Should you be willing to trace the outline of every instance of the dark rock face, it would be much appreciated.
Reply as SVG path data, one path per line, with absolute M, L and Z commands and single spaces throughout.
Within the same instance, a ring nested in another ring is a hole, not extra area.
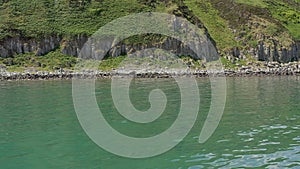
M 73 37 L 68 40 L 63 40 L 61 43 L 61 48 L 62 46 L 61 52 L 66 55 L 74 56 L 78 56 L 80 51 L 83 46 L 87 41 L 88 40 L 88 36 L 86 35 L 78 35 Z
M 41 56 L 46 54 L 60 47 L 62 48 L 61 51 L 64 54 L 74 56 L 78 56 L 80 50 L 84 44 L 88 39 L 88 35 L 81 35 L 75 36 L 69 39 L 64 39 L 60 36 L 52 35 L 54 36 L 49 36 L 37 39 L 29 38 L 23 38 L 19 37 L 11 38 L 7 38 L 1 41 L 0 42 L 0 57 L 4 58 L 13 56 L 18 54 L 31 53 L 35 53 L 36 56 Z
M 32 52 L 36 54 L 34 55 L 40 56 L 46 54 L 51 51 L 59 47 L 60 45 L 61 37 L 59 36 L 50 36 L 46 37 L 40 38 L 40 40 L 34 39 L 17 37 L 13 38 L 8 38 L 1 41 L 0 42 L 0 57 L 8 57 L 13 56 L 17 54 L 27 53 Z
M 113 38 L 109 39 L 109 38 L 99 41 L 91 42 L 93 41 L 87 41 L 86 46 L 81 50 L 80 57 L 83 58 L 103 59 L 98 56 L 109 56 L 116 57 L 122 55 L 128 55 L 133 54 L 141 52 L 146 49 L 161 49 L 173 54 L 177 56 L 189 56 L 196 59 L 202 59 L 206 56 L 206 60 L 217 60 L 218 58 L 217 50 L 215 48 L 209 41 L 205 40 L 200 45 L 200 42 L 193 42 L 192 40 L 188 46 L 182 42 L 176 39 L 169 37 L 165 38 L 165 39 L 158 42 L 145 44 L 126 44 L 121 42 L 114 45 L 115 40 Z M 76 49 L 78 50 L 77 54 L 79 54 L 79 48 Z
M 232 50 L 232 54 L 230 54 L 234 57 L 239 57 L 241 55 L 240 51 L 238 47 L 234 47 Z
M 63 54 L 74 56 L 78 56 L 83 45 L 87 42 L 89 37 L 86 35 L 78 35 L 68 39 L 64 39 L 59 36 L 52 36 L 41 38 L 40 40 L 32 39 L 20 38 L 16 38 L 6 39 L 0 42 L 0 57 L 6 58 L 18 54 L 33 52 L 37 56 L 41 56 L 60 47 Z M 279 43 L 275 41 L 271 44 L 266 44 L 262 41 L 260 41 L 257 47 L 248 51 L 242 51 L 238 48 L 233 48 L 229 54 L 233 57 L 241 58 L 244 53 L 249 53 L 255 58 L 260 61 L 273 61 L 282 63 L 286 63 L 295 61 L 299 61 L 300 57 L 300 42 L 293 42 L 290 46 L 286 47 L 279 45 Z M 109 51 L 103 55 L 108 56 L 116 57 L 118 56 L 127 54 L 131 54 L 144 49 L 151 48 L 157 48 L 166 50 L 178 56 L 189 56 L 196 59 L 204 59 L 199 56 L 191 49 L 181 42 L 173 38 L 170 37 L 158 43 L 148 44 L 126 44 L 120 43 L 116 45 L 109 41 L 104 44 L 106 49 Z M 192 46 L 197 51 L 203 50 L 203 47 L 199 46 Z M 94 56 L 98 54 L 97 51 L 92 50 L 87 53 L 93 53 L 92 55 Z M 214 51 L 215 46 L 211 45 L 207 51 Z
M 244 59 L 244 57 L 246 53 L 255 58 L 259 61 L 264 61 L 273 62 L 286 63 L 298 61 L 300 60 L 300 42 L 293 42 L 291 45 L 287 46 L 283 46 L 278 43 L 278 42 L 273 40 L 271 44 L 267 44 L 263 41 L 259 41 L 257 47 L 244 50 L 242 50 L 236 47 L 231 49 L 231 52 L 226 54 L 229 59 L 236 58 Z
M 115 44 L 113 39 L 106 39 L 100 44 L 101 46 L 97 48 L 97 44 L 90 43 L 91 48 L 82 52 L 82 55 L 90 56 L 94 58 L 100 54 L 106 56 L 116 57 L 122 55 L 135 53 L 135 52 L 149 48 L 156 48 L 166 50 L 178 56 L 189 56 L 195 59 L 203 59 L 203 56 L 208 56 L 209 54 L 211 60 L 217 59 L 217 56 L 215 44 L 200 21 L 196 20 L 193 22 L 198 23 L 198 27 L 204 29 L 205 37 L 210 45 L 198 43 L 189 44 L 189 47 L 178 40 L 169 37 L 157 42 L 145 44 L 126 44 L 122 43 Z M 90 38 L 86 35 L 82 34 L 68 38 L 63 38 L 57 35 L 48 36 L 37 39 L 16 37 L 14 38 L 7 38 L 1 41 L 0 42 L 0 57 L 5 58 L 20 54 L 33 52 L 37 56 L 41 56 L 60 47 L 63 54 L 74 56 L 78 57 L 82 48 Z M 230 52 L 226 54 L 231 58 L 239 58 L 243 59 L 246 53 L 260 61 L 264 61 L 284 63 L 292 62 L 300 60 L 300 41 L 294 41 L 288 46 L 284 46 L 275 40 L 269 40 L 269 44 L 264 41 L 259 41 L 257 48 L 246 49 L 242 50 L 236 47 L 232 48 Z M 108 51 L 107 53 L 101 53 L 98 49 L 104 49 Z M 188 12 L 182 8 L 180 13 L 183 15 Z M 203 51 L 207 51 L 209 53 L 203 53 Z M 191 47 L 195 50 L 193 51 L 190 47 Z
M 39 40 L 33 39 L 19 38 L 21 37 L 6 39 L 0 42 L 0 57 L 6 58 L 18 54 L 33 52 L 37 56 L 41 56 L 60 47 L 63 54 L 74 56 L 78 56 L 80 51 L 83 46 L 88 40 L 89 37 L 86 35 L 80 35 L 72 37 L 66 40 L 59 36 L 52 36 L 41 38 Z M 262 41 L 260 41 L 257 47 L 249 51 L 242 51 L 238 48 L 233 48 L 231 53 L 229 55 L 236 57 L 240 57 L 244 53 L 249 53 L 260 61 L 273 61 L 282 63 L 286 63 L 295 61 L 299 61 L 300 57 L 300 42 L 293 42 L 290 46 L 286 47 L 282 46 L 276 41 L 272 41 L 272 44 L 266 44 Z M 126 45 L 121 43 L 116 45 L 108 41 L 105 45 L 105 49 L 109 49 L 105 55 L 115 57 L 127 54 L 131 54 L 140 50 L 151 48 L 156 48 L 163 49 L 169 51 L 178 56 L 189 56 L 196 59 L 203 59 L 199 56 L 191 49 L 181 42 L 173 38 L 167 38 L 159 43 L 147 44 L 132 44 Z M 199 46 L 193 46 L 197 51 L 201 51 L 203 47 Z M 97 51 L 91 51 L 93 56 L 97 55 Z M 211 46 L 209 51 L 213 51 L 214 46 Z
M 78 35 L 64 40 L 61 36 L 53 36 L 41 38 L 40 40 L 34 39 L 18 38 L 20 37 L 14 38 L 6 39 L 0 42 L 0 57 L 4 58 L 13 56 L 17 54 L 20 54 L 32 52 L 37 56 L 41 56 L 46 54 L 60 47 L 63 54 L 74 56 L 79 56 L 81 50 L 88 40 L 89 37 L 86 35 Z M 192 50 L 180 41 L 173 38 L 167 38 L 160 42 L 145 44 L 126 44 L 120 43 L 116 45 L 113 39 L 107 39 L 103 42 L 100 43 L 101 47 L 98 46 L 98 49 L 104 49 L 108 51 L 104 56 L 110 56 L 115 57 L 126 54 L 130 54 L 144 49 L 151 48 L 157 48 L 166 50 L 171 52 L 178 56 L 190 56 L 196 59 L 200 59 L 202 57 L 198 55 Z M 214 46 L 205 44 L 204 46 L 200 46 L 196 44 L 188 44 L 191 46 L 198 52 L 205 51 L 216 51 Z M 97 49 L 89 49 L 91 51 L 84 51 L 83 53 L 89 56 L 95 56 L 99 54 Z M 97 44 L 86 44 L 92 46 L 97 46 Z M 217 55 L 216 53 L 212 53 L 213 56 Z
M 189 56 L 196 59 L 201 59 L 201 56 L 198 56 L 194 51 L 178 40 L 177 40 L 173 38 L 166 38 L 165 40 L 159 43 L 152 44 L 136 45 L 128 45 L 122 44 L 112 47 L 110 51 L 109 49 L 108 55 L 114 57 L 116 57 L 122 54 L 132 54 L 138 51 L 143 50 L 149 48 L 153 48 L 162 49 L 170 52 L 178 56 Z M 202 49 L 197 49 L 195 50 L 199 51 Z M 211 51 L 213 51 L 212 48 Z
M 273 44 L 269 45 L 265 45 L 263 41 L 259 42 L 258 46 L 256 50 L 256 54 L 259 61 L 274 61 L 278 62 L 285 63 L 291 62 L 298 61 L 300 57 L 300 42 L 295 42 L 289 46 L 287 47 L 279 46 L 278 43 L 279 42 L 273 41 Z

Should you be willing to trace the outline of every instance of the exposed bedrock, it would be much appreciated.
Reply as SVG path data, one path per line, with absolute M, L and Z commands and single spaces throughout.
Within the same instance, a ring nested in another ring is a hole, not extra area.
M 37 56 L 41 56 L 59 48 L 63 54 L 74 56 L 78 56 L 81 49 L 88 39 L 88 36 L 84 35 L 79 35 L 71 38 L 65 39 L 59 36 L 50 36 L 38 39 L 22 38 L 18 37 L 14 38 L 6 39 L 0 42 L 0 57 L 4 58 L 13 56 L 18 54 L 29 53 L 33 53 Z M 192 44 L 192 48 L 198 53 L 198 55 L 189 47 L 181 42 L 173 38 L 167 38 L 158 43 L 140 44 L 125 44 L 121 43 L 116 45 L 109 41 L 104 45 L 106 45 L 106 49 L 109 48 L 108 52 L 104 55 L 115 57 L 126 54 L 131 54 L 136 52 L 142 50 L 149 48 L 156 48 L 163 49 L 169 51 L 178 56 L 190 56 L 196 59 L 201 59 L 204 54 L 203 51 L 207 51 L 212 52 L 211 55 L 215 55 L 214 50 L 214 46 L 210 45 Z M 260 41 L 257 47 L 245 51 L 238 48 L 232 48 L 231 52 L 227 54 L 234 58 L 243 58 L 243 55 L 246 53 L 260 61 L 274 61 L 284 63 L 296 61 L 299 61 L 300 57 L 300 42 L 295 42 L 288 46 L 284 46 L 280 45 L 276 40 L 271 43 L 264 43 L 264 41 Z M 94 52 L 93 55 L 97 55 L 97 50 L 92 48 L 90 52 Z

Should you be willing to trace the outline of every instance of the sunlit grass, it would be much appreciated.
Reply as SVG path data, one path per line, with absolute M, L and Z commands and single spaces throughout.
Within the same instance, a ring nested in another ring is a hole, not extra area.
M 184 2 L 192 11 L 204 24 L 207 28 L 210 34 L 217 44 L 217 47 L 222 50 L 233 47 L 238 45 L 236 41 L 235 42 L 234 37 L 232 33 L 228 28 L 228 26 L 227 21 L 220 17 L 218 11 L 215 9 L 213 7 L 210 3 L 210 2 L 203 0 L 185 0 Z

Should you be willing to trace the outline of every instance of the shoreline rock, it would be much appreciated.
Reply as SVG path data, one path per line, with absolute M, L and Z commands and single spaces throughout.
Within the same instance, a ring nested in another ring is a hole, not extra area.
M 149 70 L 145 69 L 141 70 L 113 70 L 108 72 L 100 71 L 94 71 L 88 70 L 80 72 L 61 70 L 53 72 L 40 71 L 36 72 L 14 72 L 0 71 L 0 81 L 19 80 L 43 80 L 66 79 L 72 79 L 73 77 L 80 78 L 85 78 L 108 79 L 114 77 L 123 77 L 146 78 L 161 78 L 184 77 L 194 77 L 196 78 L 214 76 L 239 77 L 260 76 L 300 76 L 300 63 L 296 62 L 293 63 L 281 64 L 275 62 L 265 63 L 263 68 L 256 65 L 243 66 L 238 69 L 210 70 L 196 70 L 188 69 L 184 70 L 180 69 L 176 70 L 169 70 L 165 69 L 157 70 Z

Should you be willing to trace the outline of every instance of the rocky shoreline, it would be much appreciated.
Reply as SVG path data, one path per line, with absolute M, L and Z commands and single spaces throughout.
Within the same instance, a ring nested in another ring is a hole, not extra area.
M 236 77 L 259 76 L 300 76 L 300 63 L 296 62 L 284 64 L 277 63 L 264 63 L 263 68 L 261 65 L 251 64 L 247 66 L 242 66 L 237 69 L 226 69 L 222 71 L 204 70 L 193 70 L 189 69 L 183 70 L 160 70 L 152 71 L 144 69 L 145 70 L 137 70 L 133 71 L 127 70 L 115 70 L 107 72 L 101 71 L 90 71 L 78 72 L 67 70 L 60 70 L 53 72 L 41 71 L 33 72 L 35 71 L 27 72 L 10 72 L 4 71 L 0 72 L 0 81 L 15 80 L 42 80 L 65 79 L 72 79 L 73 77 L 86 78 L 93 78 L 100 79 L 116 77 L 123 77 L 146 78 L 160 78 L 183 77 L 194 77 L 198 78 L 200 77 L 217 76 Z

